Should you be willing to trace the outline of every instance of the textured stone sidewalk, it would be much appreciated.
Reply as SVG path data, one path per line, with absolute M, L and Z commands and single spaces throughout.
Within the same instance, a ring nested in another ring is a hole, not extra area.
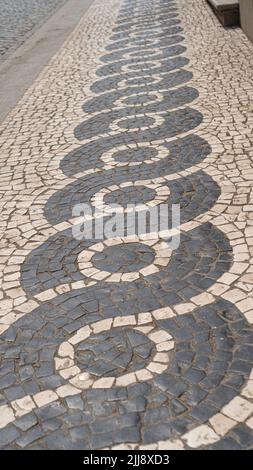
M 253 48 L 240 30 L 222 28 L 203 0 L 96 0 L 71 36 L 48 65 L 3 124 L 0 131 L 1 185 L 1 231 L 0 266 L 2 289 L 0 295 L 0 444 L 2 449 L 117 449 L 250 449 L 253 445 L 253 188 L 252 147 Z M 181 244 L 172 254 L 158 232 L 148 241 L 145 236 L 100 242 L 75 240 L 72 235 L 74 205 L 80 203 L 100 204 L 110 210 L 110 204 L 155 203 L 181 204 Z
M 4 61 L 9 53 L 22 44 L 33 31 L 35 27 L 39 26 L 59 7 L 64 4 L 66 0 L 0 0 L 0 63 Z

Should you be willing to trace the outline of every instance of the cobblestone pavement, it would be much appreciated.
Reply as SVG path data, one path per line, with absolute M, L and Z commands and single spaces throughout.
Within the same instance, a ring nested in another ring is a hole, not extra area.
M 3 449 L 86 449 L 111 448 L 146 449 L 247 449 L 253 446 L 253 194 L 252 80 L 253 48 L 241 31 L 223 29 L 203 0 L 96 0 L 73 33 L 6 120 L 1 129 L 1 266 L 2 280 L 0 334 L 1 365 L 0 374 L 0 442 Z M 96 201 L 108 208 L 112 202 L 181 202 L 181 244 L 172 254 L 158 232 L 149 240 L 144 236 L 108 240 L 104 242 L 78 241 L 72 237 L 72 208 L 75 203 Z
M 0 0 L 0 63 L 7 57 L 8 53 L 22 44 L 31 33 L 35 27 L 39 25 L 58 7 L 64 4 L 66 0 Z

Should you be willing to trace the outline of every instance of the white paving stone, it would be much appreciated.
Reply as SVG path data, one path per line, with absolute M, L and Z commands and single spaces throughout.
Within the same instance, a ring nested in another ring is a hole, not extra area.
M 93 388 L 102 388 L 100 389 L 107 388 L 111 388 L 113 385 L 115 381 L 115 378 L 113 377 L 106 377 L 95 381 L 93 385 Z
M 117 317 L 115 318 L 113 324 L 114 327 L 118 327 L 130 325 L 136 325 L 136 319 L 134 315 L 130 316 Z
M 0 429 L 4 428 L 6 426 L 10 423 L 15 420 L 15 416 L 13 410 L 10 406 L 6 405 L 2 405 L 1 407 L 0 405 Z
M 187 443 L 188 446 L 194 449 L 212 444 L 218 441 L 220 438 L 209 426 L 205 425 L 202 425 L 187 433 L 183 436 L 183 438 Z
M 252 403 L 247 400 L 243 398 L 238 396 L 233 399 L 229 404 L 223 407 L 222 412 L 224 414 L 232 419 L 236 421 L 241 422 L 245 421 L 253 412 L 253 403 Z
M 149 336 L 150 340 L 157 344 L 163 343 L 167 341 L 172 339 L 171 335 L 165 331 L 163 330 L 159 330 L 149 334 Z
M 173 450 L 184 450 L 184 445 L 182 441 L 178 440 L 169 440 L 165 441 L 159 441 L 158 444 L 158 449 L 161 450 L 168 450 L 166 451 Z
M 72 396 L 76 395 L 80 393 L 80 390 L 71 385 L 65 385 L 58 387 L 56 390 L 57 395 L 61 398 L 66 398 L 64 397 Z
M 16 416 L 19 417 L 24 415 L 30 412 L 34 407 L 35 409 L 35 404 L 31 396 L 28 395 L 20 399 L 16 400 L 12 402 L 12 408 L 14 409 L 15 413 Z
M 75 345 L 79 343 L 89 337 L 92 331 L 89 326 L 85 326 L 85 327 L 79 329 L 77 333 L 68 340 L 69 343 L 73 345 Z
M 46 405 L 57 400 L 58 400 L 58 395 L 52 390 L 45 390 L 34 395 L 33 398 L 33 399 L 38 407 L 41 407 Z
M 210 423 L 216 433 L 222 436 L 223 436 L 231 429 L 237 424 L 237 422 L 225 416 L 221 413 L 218 413 L 210 419 Z

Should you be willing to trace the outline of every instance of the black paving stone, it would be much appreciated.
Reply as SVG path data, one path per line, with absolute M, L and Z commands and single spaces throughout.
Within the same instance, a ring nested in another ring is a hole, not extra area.
M 193 409 L 188 415 L 202 422 L 205 422 L 210 418 L 216 414 L 218 413 L 219 409 L 211 404 L 212 403 L 205 402 L 207 403 L 201 403 L 195 407 Z
M 57 417 L 63 414 L 66 410 L 66 409 L 64 406 L 57 403 L 53 403 L 49 405 L 48 405 L 34 411 L 40 420 L 44 421 L 48 419 Z
M 166 424 L 160 423 L 159 425 L 151 426 L 147 429 L 144 430 L 143 437 L 143 442 L 146 444 L 152 443 L 157 441 L 158 440 L 166 440 L 170 438 L 171 436 L 171 428 Z
M 80 396 L 71 396 L 66 398 L 66 401 L 68 408 L 72 409 L 83 410 L 84 406 L 83 400 L 82 400 Z
M 226 437 L 219 440 L 219 441 L 211 446 L 207 447 L 206 450 L 231 450 L 229 451 L 236 450 L 241 450 L 241 448 L 239 444 L 232 438 L 228 437 Z
M 11 443 L 19 437 L 20 435 L 19 431 L 11 424 L 12 425 L 8 424 L 4 429 L 5 430 L 1 430 L 0 437 L 0 447 L 1 449 Z
M 237 441 L 242 449 L 251 449 L 252 451 L 253 441 L 253 430 L 244 424 L 240 424 L 231 431 L 231 436 L 233 436 Z
M 89 430 L 88 426 L 84 425 L 84 426 L 73 427 L 70 431 L 70 435 L 72 440 L 74 441 L 79 440 L 84 440 L 88 438 L 89 434 Z
M 183 69 L 190 61 L 186 58 L 183 31 L 175 9 L 176 3 L 159 1 L 143 2 L 140 13 L 135 11 L 136 1 L 125 0 L 109 42 L 105 43 L 106 52 L 99 58 L 104 64 L 96 69 L 97 78 L 91 87 L 93 97 L 83 104 L 84 115 L 73 132 L 78 140 L 86 140 L 62 159 L 60 167 L 65 176 L 74 176 L 71 183 L 53 193 L 44 207 L 44 217 L 53 225 L 71 219 L 73 205 L 82 202 L 89 203 L 96 192 L 109 185 L 160 177 L 182 171 L 203 161 L 212 151 L 208 143 L 197 135 L 196 127 L 203 122 L 203 115 L 190 104 L 198 97 L 198 90 L 191 86 L 192 72 Z M 207 306 L 196 308 L 192 313 L 157 322 L 157 326 L 169 332 L 176 343 L 166 371 L 145 382 L 119 388 L 90 390 L 38 409 L 3 429 L 3 447 L 35 449 L 96 449 L 127 442 L 147 444 L 172 438 L 206 422 L 241 391 L 250 374 L 253 335 L 249 325 L 233 304 L 220 299 Z M 228 271 L 233 261 L 231 245 L 226 235 L 210 223 L 204 223 L 199 227 L 182 234 L 179 248 L 173 252 L 169 263 L 156 273 L 125 284 L 99 281 L 96 285 L 71 291 L 57 296 L 15 322 L 9 330 L 1 335 L 0 348 L 1 354 L 0 387 L 3 391 L 2 402 L 47 389 L 55 390 L 58 386 L 68 383 L 55 371 L 54 358 L 60 345 L 82 327 L 103 319 L 136 314 L 190 301 L 193 296 L 203 293 Z M 154 354 L 154 346 L 147 336 L 129 326 L 94 335 L 75 346 L 75 361 L 81 369 L 99 377 L 124 374 L 145 367 Z M 93 240 L 76 240 L 69 229 L 51 236 L 28 255 L 21 269 L 21 285 L 29 297 L 59 285 L 85 279 L 76 262 L 79 254 L 93 244 Z M 181 204 L 181 222 L 187 222 L 211 209 L 220 195 L 220 187 L 202 170 L 166 183 L 170 191 L 167 204 Z M 154 259 L 154 249 L 139 243 L 108 248 L 94 255 L 92 261 L 98 268 L 113 272 L 131 272 L 150 264 Z M 118 189 L 104 197 L 106 203 L 146 202 L 154 197 L 154 190 L 143 185 Z M 243 425 L 239 425 L 211 448 L 249 448 L 252 444 L 252 432 Z M 169 154 L 149 165 L 145 159 L 158 155 L 149 142 L 175 137 L 173 141 L 163 142 Z M 119 163 L 139 163 L 134 166 L 118 166 L 104 170 L 101 155 L 115 149 L 114 159 Z M 117 150 L 123 144 L 147 144 L 137 149 Z M 110 134 L 111 124 L 117 121 L 121 132 Z M 154 122 L 154 115 L 163 117 L 163 123 L 150 127 Z M 78 173 L 94 169 L 99 171 L 79 177 Z M 154 18 L 158 22 L 159 28 L 153 28 Z M 127 82 L 125 87 L 118 86 L 123 79 Z M 146 34 L 132 36 L 132 31 Z M 180 138 L 182 133 L 190 131 L 189 135 Z M 162 99 L 155 98 L 158 90 Z M 118 107 L 119 98 L 124 105 Z M 127 65 L 129 72 L 121 69 Z M 125 56 L 131 51 L 131 59 Z
M 39 439 L 44 436 L 44 432 L 41 426 L 37 425 L 36 426 L 29 430 L 24 434 L 17 439 L 16 438 L 16 443 L 18 446 L 19 447 L 23 449 L 35 441 Z
M 29 414 L 22 417 L 16 420 L 14 424 L 15 424 L 16 427 L 22 431 L 26 431 L 37 424 L 38 420 L 34 413 L 29 413 Z

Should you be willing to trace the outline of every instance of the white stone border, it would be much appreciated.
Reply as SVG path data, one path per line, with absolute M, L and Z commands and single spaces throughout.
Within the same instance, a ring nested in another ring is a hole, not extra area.
M 78 255 L 78 264 L 80 271 L 84 276 L 97 281 L 103 280 L 105 282 L 132 282 L 138 279 L 142 276 L 148 276 L 159 272 L 161 266 L 167 266 L 171 258 L 171 250 L 166 242 L 161 240 L 157 237 L 152 240 L 144 240 L 137 236 L 129 237 L 116 238 L 95 244 L 84 250 Z M 97 252 L 101 252 L 108 247 L 124 244 L 128 244 L 131 243 L 140 243 L 150 247 L 154 250 L 155 258 L 151 264 L 137 271 L 132 271 L 127 273 L 121 272 L 117 272 L 113 273 L 109 271 L 101 270 L 93 266 L 92 258 Z
M 91 204 L 98 210 L 107 213 L 124 213 L 136 211 L 136 212 L 144 210 L 152 207 L 157 206 L 167 201 L 170 194 L 170 190 L 167 186 L 160 184 L 154 183 L 153 180 L 141 180 L 134 182 L 124 182 L 117 185 L 117 184 L 104 188 L 93 195 L 91 199 Z M 104 198 L 108 195 L 116 191 L 123 190 L 130 187 L 136 188 L 140 187 L 144 187 L 155 191 L 156 195 L 152 200 L 138 204 L 134 205 L 134 208 L 122 207 L 114 208 L 104 202 Z
M 169 157 L 170 152 L 165 146 L 157 144 L 141 143 L 137 143 L 135 144 L 121 145 L 110 150 L 102 154 L 101 159 L 106 166 L 114 167 L 135 166 L 139 166 L 143 164 L 152 164 L 158 161 Z M 146 149 L 144 148 L 150 149 L 148 148 L 152 148 L 157 151 L 157 155 L 148 159 L 138 161 L 134 162 L 123 162 L 117 161 L 114 157 L 114 155 L 122 151 L 130 151 L 134 149 L 137 150 Z
M 152 91 L 143 91 L 139 93 L 133 93 L 124 97 L 122 97 L 118 99 L 114 102 L 114 107 L 122 107 L 126 106 L 129 108 L 133 108 L 138 109 L 138 107 L 142 107 L 146 105 L 159 103 L 163 101 L 164 97 L 162 93 L 159 91 L 154 91 L 156 90 Z M 142 103 L 126 104 L 125 101 L 133 97 L 140 97 L 144 95 L 145 96 L 149 96 L 153 97 L 154 95 L 155 99 L 151 100 L 146 103 Z
M 124 132 L 125 128 L 124 127 L 120 127 L 120 123 L 122 122 L 126 122 L 134 120 L 140 118 L 148 118 L 154 120 L 153 124 L 149 125 L 145 125 L 140 127 L 130 128 L 131 133 L 132 132 L 136 132 L 143 131 L 156 128 L 163 125 L 165 120 L 164 119 L 159 113 L 159 115 L 155 113 L 137 113 L 135 114 L 122 117 L 111 122 L 110 126 L 109 127 L 109 132 L 113 131 L 114 132 L 120 132 L 120 133 Z
M 195 448 L 199 447 L 199 437 L 202 439 L 203 445 L 206 445 L 206 435 L 213 443 L 221 438 L 217 438 L 218 432 L 215 436 L 212 430 L 208 425 L 204 425 L 197 428 L 191 432 L 198 436 L 198 442 L 194 441 L 194 435 L 189 436 L 182 441 L 181 440 L 160 442 L 153 444 L 153 449 L 154 448 L 165 449 L 180 448 L 184 447 L 186 441 L 190 447 Z M 14 409 L 15 416 L 20 416 L 20 413 L 25 414 L 22 410 L 25 408 L 30 410 L 35 407 L 34 401 L 30 402 L 28 397 L 24 397 L 23 399 L 17 400 L 13 403 L 13 410 L 9 408 L 7 404 L 1 407 L 1 411 L 0 415 L 2 420 L 1 425 L 3 428 L 2 423 L 8 414 L 9 412 L 9 415 L 13 414 Z M 252 409 L 252 403 L 248 400 L 246 400 L 242 403 L 240 400 L 239 412 L 241 420 L 241 405 L 243 405 L 244 411 L 244 415 L 243 419 L 248 426 L 252 428 L 252 418 L 246 417 L 245 419 L 245 415 L 250 416 L 248 408 Z M 237 265 L 237 269 L 244 273 L 247 269 L 247 266 L 250 270 L 250 264 L 246 262 L 242 262 Z M 40 392 L 40 397 L 37 397 L 37 402 L 40 402 L 40 406 L 43 406 L 43 396 L 48 392 L 47 391 L 43 392 Z M 249 230 L 252 230 L 252 227 L 244 227 L 249 231 L 247 239 L 249 240 L 252 235 Z M 37 307 L 35 304 L 32 309 L 32 306 L 30 304 L 30 308 L 24 309 L 27 313 Z M 247 384 L 247 388 L 249 388 L 249 385 L 252 384 L 253 379 L 253 375 L 251 373 L 249 384 Z M 129 444 L 129 448 L 133 448 L 135 447 L 144 448 L 144 446 L 137 446 Z M 238 398 L 237 401 L 232 401 L 234 405 L 239 406 Z M 250 301 L 252 306 L 252 296 L 250 295 L 248 300 Z M 235 410 L 233 410 L 233 415 L 230 419 L 234 419 Z M 59 394 L 61 393 L 61 396 L 64 396 L 64 391 L 62 390 Z M 145 447 L 151 449 L 152 445 L 150 445 Z M 228 410 L 226 409 L 223 414 L 228 413 Z M 12 418 L 9 422 L 7 418 L 7 423 L 13 421 Z M 71 394 L 69 389 L 67 394 Z M 242 221 L 237 223 L 245 223 Z M 246 282 L 245 289 L 248 284 Z M 47 396 L 47 403 L 49 402 Z M 21 316 L 26 313 L 22 313 Z M 48 391 L 49 394 L 52 391 Z M 243 422 L 238 420 L 237 422 Z M 32 302 L 31 300 L 27 303 Z M 67 391 L 65 389 L 65 394 Z M 218 435 L 223 435 L 222 433 Z M 53 399 L 50 401 L 54 401 Z M 126 447 L 128 446 L 126 443 Z M 231 416 L 231 409 L 230 414 Z M 202 438 L 205 437 L 205 439 Z
M 168 353 L 174 348 L 174 342 L 171 335 L 166 331 L 154 326 L 153 321 L 155 318 L 150 312 L 127 316 L 111 318 L 99 321 L 81 328 L 65 342 L 60 345 L 58 352 L 55 358 L 55 369 L 65 380 L 69 380 L 70 384 L 78 389 L 85 390 L 89 388 L 103 388 L 120 387 L 132 384 L 140 380 L 140 382 L 152 379 L 154 375 L 163 373 L 168 367 L 170 357 Z M 108 331 L 114 328 L 126 327 L 130 327 L 146 335 L 154 343 L 156 350 L 155 355 L 145 368 L 136 371 L 131 373 L 124 374 L 118 377 L 105 377 L 97 379 L 92 373 L 83 372 L 75 365 L 74 356 L 74 347 L 88 338 L 93 334 L 97 334 Z M 168 308 L 167 319 L 174 315 Z
M 117 87 L 120 90 L 132 87 L 137 87 L 136 83 L 131 84 L 133 83 L 130 82 L 135 82 L 144 78 L 144 79 L 148 79 L 148 84 L 158 84 L 161 80 L 162 82 L 162 78 L 161 76 L 145 74 L 141 76 L 136 75 L 136 77 L 130 77 L 127 79 L 123 79 L 118 82 Z M 131 69 L 129 71 L 128 67 L 130 66 L 122 66 L 122 73 L 126 73 L 133 72 L 136 71 Z
M 155 68 L 163 66 L 163 62 L 168 61 L 168 57 L 161 57 L 158 59 L 153 59 L 153 61 L 151 56 L 149 60 L 149 58 L 143 61 L 139 61 L 135 63 L 126 64 L 122 64 L 120 73 L 124 74 L 125 73 L 132 73 L 138 70 L 144 71 L 142 76 L 136 75 L 135 80 L 142 77 L 145 78 L 152 77 L 154 78 L 159 77 L 159 81 L 158 79 L 157 82 L 161 81 L 163 79 L 163 75 L 167 75 L 181 69 L 183 67 L 180 65 L 176 66 L 173 70 L 166 70 L 160 74 L 158 76 L 154 74 L 154 75 L 150 74 L 150 67 Z M 185 55 L 182 53 L 170 56 L 171 59 L 175 59 Z M 152 79 L 150 84 L 156 83 Z M 145 70 L 148 72 L 145 76 Z M 130 80 L 134 80 L 134 78 L 130 78 Z M 125 80 L 127 84 L 129 80 Z

